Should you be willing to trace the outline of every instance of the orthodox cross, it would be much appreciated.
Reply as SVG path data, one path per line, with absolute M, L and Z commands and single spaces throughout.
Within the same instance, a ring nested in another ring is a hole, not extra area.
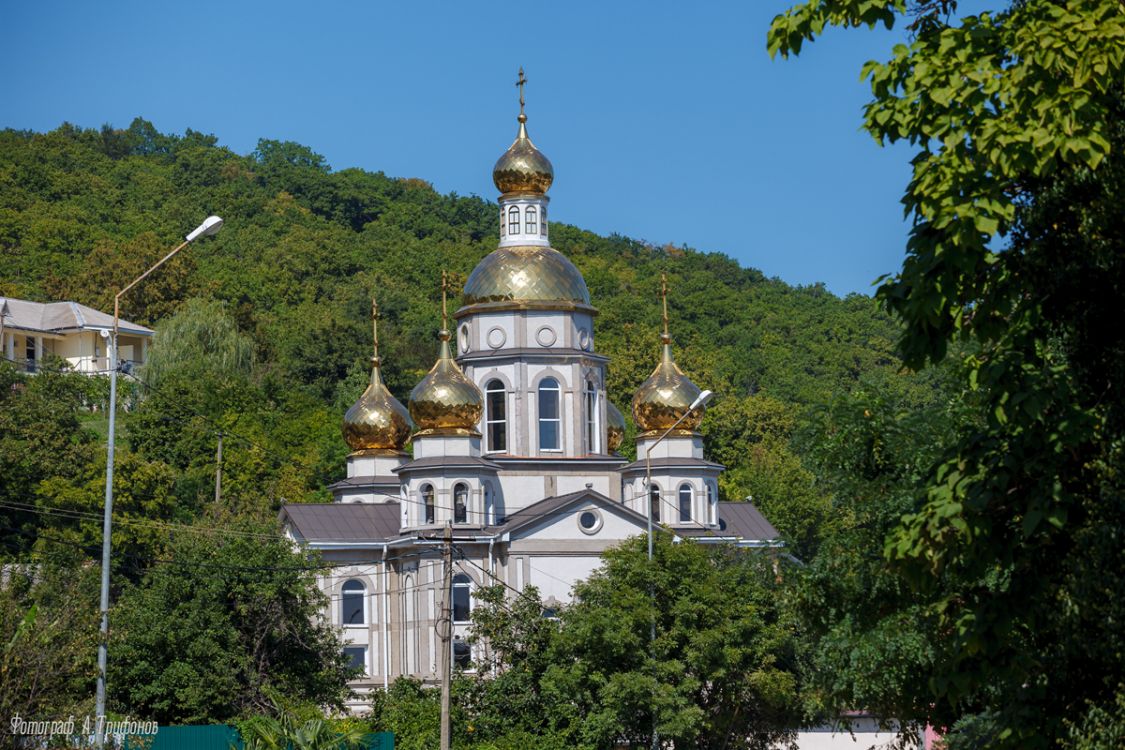
M 668 289 L 666 273 L 662 273 L 661 282 L 661 292 L 663 312 L 662 313 L 663 328 L 664 338 L 669 338 L 669 322 L 667 302 L 667 297 Z
M 524 88 L 527 82 L 522 65 L 519 69 L 519 79 L 515 85 L 519 88 L 520 115 L 521 121 L 525 121 L 526 117 L 524 110 L 525 105 Z
M 441 288 L 442 294 L 442 330 L 447 331 L 447 300 L 448 278 L 447 272 L 443 269 L 442 274 Z
M 378 351 L 378 337 L 377 328 L 378 308 L 376 299 L 373 296 L 372 300 L 371 313 L 373 329 L 373 359 L 378 363 L 379 354 Z

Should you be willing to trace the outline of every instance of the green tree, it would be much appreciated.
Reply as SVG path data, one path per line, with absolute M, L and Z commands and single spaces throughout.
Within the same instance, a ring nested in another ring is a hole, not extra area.
M 252 341 L 238 330 L 237 324 L 226 311 L 223 304 L 215 300 L 193 299 L 182 304 L 176 312 L 158 325 L 154 342 L 143 370 L 144 381 L 156 386 L 173 372 L 189 376 L 248 377 L 254 362 L 254 347 Z
M 167 723 L 222 722 L 239 716 L 271 711 L 279 695 L 283 700 L 341 709 L 348 690 L 346 683 L 351 674 L 336 630 L 320 617 L 327 601 L 315 584 L 316 557 L 294 551 L 270 524 L 229 523 L 221 530 L 198 527 L 180 532 L 142 581 L 126 589 L 114 609 L 109 681 L 115 710 Z
M 765 748 L 792 737 L 792 729 L 799 723 L 798 690 L 792 628 L 780 603 L 778 575 L 769 556 L 684 542 L 674 544 L 669 534 L 658 535 L 653 565 L 648 563 L 645 538 L 637 537 L 605 553 L 603 567 L 575 588 L 576 601 L 561 613 L 562 626 L 542 688 L 549 710 L 550 727 L 572 744 L 605 749 L 623 743 L 631 747 L 650 747 L 654 719 L 661 739 L 686 748 Z M 650 646 L 648 632 L 655 617 L 657 640 Z
M 955 1 L 814 0 L 775 18 L 767 40 L 771 54 L 792 55 L 829 26 L 893 25 L 910 14 L 912 39 L 895 47 L 891 60 L 864 66 L 874 99 L 866 108 L 865 127 L 879 142 L 907 141 L 917 149 L 903 202 L 913 225 L 902 270 L 882 283 L 877 295 L 906 324 L 899 346 L 909 367 L 942 361 L 952 343 L 965 342 L 963 398 L 979 417 L 966 422 L 920 485 L 926 493 L 886 539 L 886 555 L 926 599 L 926 610 L 940 630 L 929 686 L 932 700 L 952 722 L 961 717 L 948 742 L 1005 747 L 1045 747 L 1064 740 L 1067 719 L 1086 714 L 1092 707 L 1116 712 L 1123 661 L 1120 558 L 1112 551 L 1125 526 L 1125 498 L 1120 475 L 1123 439 L 1121 376 L 1125 345 L 1122 332 L 1096 323 L 1118 314 L 1104 295 L 1119 294 L 1125 268 L 1120 246 L 1123 131 L 1121 82 L 1125 67 L 1125 10 L 1114 0 L 1026 0 L 958 19 Z

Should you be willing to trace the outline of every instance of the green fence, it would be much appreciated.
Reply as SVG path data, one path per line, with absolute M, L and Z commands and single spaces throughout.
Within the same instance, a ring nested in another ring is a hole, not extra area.
M 194 726 L 161 726 L 155 736 L 126 742 L 123 750 L 229 750 L 232 746 L 241 750 L 242 743 L 238 733 L 233 727 L 222 725 L 198 725 Z M 367 750 L 394 750 L 394 734 L 387 732 L 369 734 L 364 737 L 363 744 Z

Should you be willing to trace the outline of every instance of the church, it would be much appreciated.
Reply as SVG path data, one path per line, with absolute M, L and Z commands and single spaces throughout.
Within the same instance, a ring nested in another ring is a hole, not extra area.
M 602 552 L 630 537 L 646 533 L 650 521 L 685 539 L 750 547 L 779 547 L 778 533 L 750 502 L 719 502 L 717 480 L 724 467 L 705 459 L 700 390 L 676 365 L 669 328 L 665 287 L 664 323 L 660 361 L 632 398 L 638 461 L 630 462 L 618 453 L 625 434 L 624 415 L 606 398 L 606 357 L 597 352 L 594 333 L 596 310 L 581 272 L 549 243 L 548 192 L 554 177 L 552 164 L 528 137 L 521 71 L 518 137 L 494 165 L 493 180 L 499 192 L 500 232 L 498 248 L 481 260 L 467 280 L 450 322 L 443 287 L 442 326 L 436 344 L 436 363 L 412 391 L 405 408 L 381 381 L 376 308 L 373 312 L 374 353 L 369 386 L 344 416 L 343 435 L 350 449 L 345 479 L 331 486 L 334 503 L 285 505 L 280 514 L 288 537 L 321 553 L 329 568 L 318 580 L 330 603 L 326 616 L 343 630 L 348 656 L 363 675 L 351 684 L 358 696 L 351 709 L 362 710 L 365 694 L 405 675 L 431 682 L 437 679 L 439 639 L 434 626 L 441 610 L 443 579 L 441 539 L 451 527 L 454 552 L 452 578 L 453 660 L 461 669 L 473 669 L 474 655 L 467 639 L 476 588 L 501 583 L 518 592 L 531 584 L 539 590 L 547 614 L 570 601 L 573 585 L 598 568 Z

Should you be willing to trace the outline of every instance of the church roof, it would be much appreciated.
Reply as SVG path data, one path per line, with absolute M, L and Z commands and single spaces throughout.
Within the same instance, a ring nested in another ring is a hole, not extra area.
M 713 469 L 719 471 L 725 469 L 724 465 L 700 458 L 682 457 L 663 457 L 651 459 L 651 469 L 661 469 L 691 467 Z M 623 472 L 630 473 L 645 472 L 647 463 L 642 459 L 628 464 L 622 468 Z
M 647 523 L 646 517 L 622 504 L 592 489 L 584 489 L 575 492 L 546 498 L 523 508 L 507 517 L 502 523 L 487 529 L 489 533 L 512 533 L 533 525 L 564 510 L 569 506 L 584 501 L 593 501 L 598 504 L 610 508 L 624 516 L 632 518 L 642 523 Z
M 303 540 L 339 542 L 382 541 L 399 536 L 400 523 L 400 507 L 398 502 L 381 503 L 345 503 L 287 504 L 282 507 L 282 517 L 290 522 L 293 528 Z
M 719 529 L 676 529 L 677 534 L 694 538 L 711 538 L 728 539 L 736 537 L 747 542 L 774 542 L 779 540 L 780 534 L 752 503 L 748 501 L 738 502 L 718 502 Z

